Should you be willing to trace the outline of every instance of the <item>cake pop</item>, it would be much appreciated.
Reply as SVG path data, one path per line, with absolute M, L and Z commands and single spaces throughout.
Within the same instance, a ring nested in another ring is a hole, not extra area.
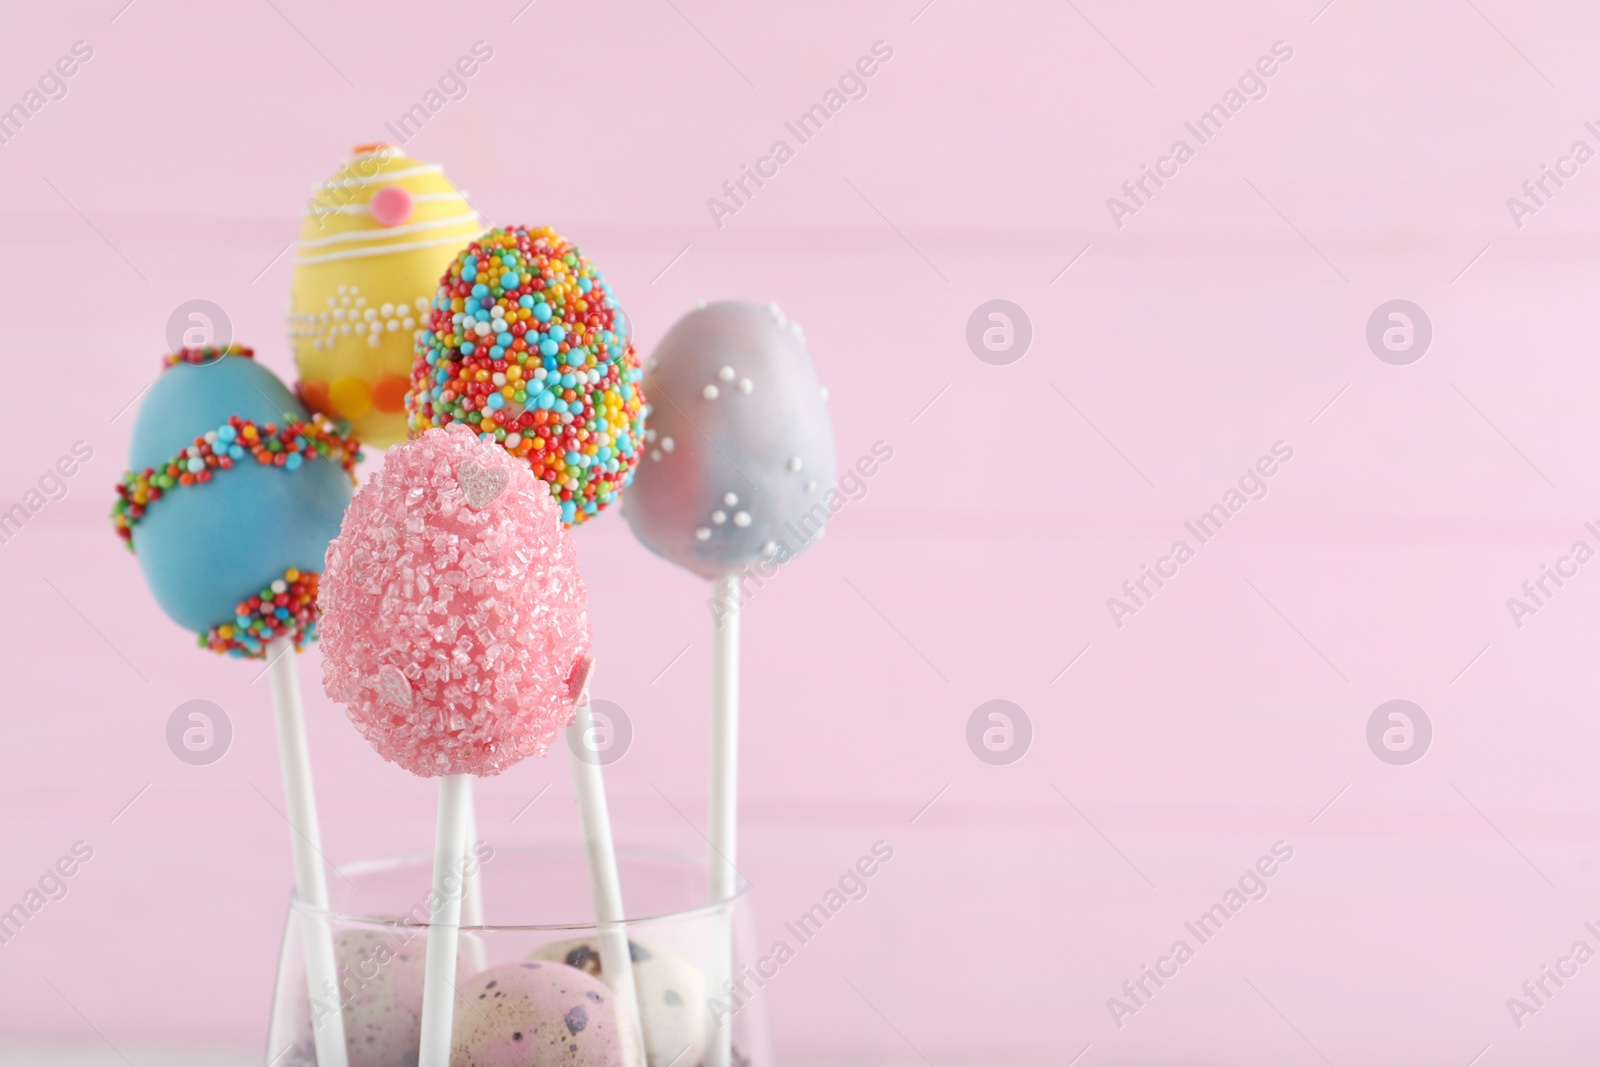
M 830 512 L 822 499 L 834 486 L 835 452 L 830 419 L 798 325 L 775 307 L 742 302 L 718 302 L 690 312 L 673 325 L 658 345 L 644 374 L 644 389 L 651 400 L 644 458 L 622 509 L 637 538 L 655 553 L 707 579 L 719 578 L 766 557 L 784 563 L 817 537 Z
M 468 775 L 495 775 L 528 756 L 545 754 L 557 731 L 571 723 L 587 677 L 591 641 L 586 595 L 571 542 L 551 494 L 500 446 L 481 440 L 463 424 L 429 431 L 391 450 L 381 471 L 356 494 L 330 550 L 323 585 L 325 690 L 346 705 L 352 722 L 384 758 L 440 783 L 419 1059 L 420 1067 L 448 1067 L 453 1005 L 451 976 L 459 942 Z
M 639 1036 L 632 1022 L 617 1006 L 612 991 L 579 969 L 559 963 L 528 961 L 494 967 L 481 973 L 460 988 L 460 996 L 464 1005 L 452 1044 L 450 1063 L 455 1067 L 642 1067 Z
M 641 1014 L 642 1035 L 649 1067 L 700 1067 L 705 1048 L 704 1017 L 706 1001 L 704 979 L 700 972 L 675 952 L 657 943 L 629 939 L 628 946 Z M 540 946 L 528 958 L 561 962 L 604 980 L 603 959 L 596 938 L 561 940 Z
M 568 687 L 592 647 L 585 592 L 573 547 L 550 495 L 524 467 L 460 423 L 390 449 L 383 468 L 356 495 L 331 546 L 322 585 L 324 686 L 381 756 L 420 776 L 495 775 L 526 757 L 545 754 L 556 733 L 573 720 L 576 695 Z
M 672 326 L 651 357 L 644 384 L 651 401 L 645 458 L 623 509 L 631 528 L 645 547 L 712 582 L 711 690 L 708 897 L 721 911 L 712 919 L 705 985 L 720 991 L 732 975 L 732 916 L 727 904 L 736 891 L 738 694 L 740 571 L 751 564 L 771 566 L 786 563 L 820 535 L 831 510 L 824 497 L 833 492 L 835 449 L 823 391 L 811 366 L 800 327 L 774 306 L 724 301 L 691 311 Z M 731 1029 L 724 1019 L 715 1019 L 706 1044 L 705 1067 L 731 1067 Z
M 568 242 L 549 228 L 512 227 L 492 230 L 459 253 L 442 276 L 418 344 L 406 401 L 411 435 L 457 422 L 496 442 L 547 483 L 560 504 L 564 524 L 582 523 L 615 500 L 638 464 L 644 407 L 637 359 L 626 324 L 602 274 Z
M 433 291 L 455 252 L 484 229 L 466 198 L 445 178 L 439 165 L 420 162 L 385 144 L 359 146 L 334 174 L 314 189 L 300 230 L 288 308 L 288 332 L 301 379 L 302 396 L 312 409 L 351 422 L 358 439 L 381 449 L 405 437 L 404 401 L 413 351 Z
M 240 657 L 267 658 L 298 896 L 312 909 L 326 910 L 328 898 L 294 652 L 316 637 L 318 576 L 328 543 L 350 498 L 353 466 L 361 457 L 346 428 L 308 414 L 281 383 L 242 346 L 182 350 L 166 358 L 166 367 L 143 399 L 133 430 L 130 472 L 120 481 L 111 518 L 118 534 L 137 555 L 148 585 L 163 610 L 180 625 L 199 632 L 199 645 Z M 336 966 L 331 931 L 315 913 L 302 922 L 308 979 L 315 990 L 333 989 Z M 345 1067 L 343 1017 L 331 1011 L 313 1031 L 321 1067 Z
M 143 399 L 132 434 L 130 471 L 121 478 L 111 518 L 117 533 L 136 554 L 152 594 L 174 622 L 199 634 L 199 643 L 221 653 L 260 658 L 272 637 L 290 636 L 298 648 L 315 638 L 317 581 L 326 547 L 351 496 L 352 471 L 361 454 L 346 432 L 319 415 L 309 415 L 272 372 L 256 362 L 249 347 L 187 349 L 168 358 L 165 368 Z

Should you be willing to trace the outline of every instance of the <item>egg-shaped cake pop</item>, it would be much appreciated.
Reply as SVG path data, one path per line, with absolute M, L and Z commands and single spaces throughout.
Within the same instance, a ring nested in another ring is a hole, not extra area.
M 306 402 L 312 409 L 349 422 L 359 440 L 382 449 L 404 438 L 406 429 L 404 405 L 415 343 L 441 275 L 460 247 L 484 230 L 479 217 L 460 192 L 445 177 L 440 166 L 412 159 L 396 148 L 381 144 L 358 147 L 337 171 L 313 190 L 297 244 L 288 314 L 288 330 Z
M 640 371 L 626 323 L 604 277 L 575 247 L 549 228 L 510 227 L 492 230 L 460 252 L 442 277 L 419 342 L 407 401 L 411 433 L 458 422 L 495 441 L 549 485 L 568 526 L 583 522 L 614 501 L 634 475 L 643 429 L 644 401 L 639 388 Z
M 700 971 L 671 950 L 659 944 L 630 938 L 628 946 L 639 1005 L 648 1067 L 699 1067 L 704 1056 L 706 1005 L 704 978 Z M 557 941 L 540 946 L 528 958 L 561 962 L 604 980 L 603 964 L 598 942 L 592 938 Z
M 705 578 L 716 579 L 765 558 L 785 563 L 818 536 L 831 512 L 825 498 L 835 486 L 835 448 L 830 417 L 799 326 L 774 306 L 729 301 L 696 308 L 675 323 L 653 352 L 642 382 L 650 403 L 644 457 L 622 510 L 637 538 L 652 551 Z
M 610 989 L 581 970 L 554 962 L 528 961 L 489 968 L 459 988 L 450 1061 L 452 1067 L 642 1067 L 637 1029 L 619 1008 Z
M 347 928 L 334 937 L 339 976 L 338 981 L 349 1067 L 416 1067 L 419 1055 L 425 951 L 425 939 L 414 935 L 414 928 L 398 926 L 392 931 Z M 315 1063 L 310 1001 L 303 985 L 296 1001 L 298 1011 L 296 1052 L 303 1063 Z M 473 972 L 469 958 L 464 952 L 458 956 L 457 985 L 467 982 Z
M 197 632 L 201 646 L 237 656 L 260 657 L 271 638 L 292 635 L 297 649 L 316 637 L 316 598 L 325 552 L 351 496 L 353 467 L 361 455 L 345 429 L 307 411 L 272 372 L 255 361 L 251 349 L 235 345 L 224 348 L 187 349 L 168 357 L 163 372 L 145 394 L 135 422 L 130 449 L 130 470 L 119 482 L 112 520 L 119 536 L 135 552 L 151 592 L 164 611 L 181 626 Z
M 324 689 L 346 707 L 352 722 L 381 755 L 420 776 L 495 775 L 528 756 L 543 755 L 559 731 L 572 723 L 592 642 L 584 586 L 571 540 L 548 489 L 498 445 L 481 440 L 463 424 L 452 424 L 390 449 L 381 470 L 357 492 L 330 547 L 321 586 Z

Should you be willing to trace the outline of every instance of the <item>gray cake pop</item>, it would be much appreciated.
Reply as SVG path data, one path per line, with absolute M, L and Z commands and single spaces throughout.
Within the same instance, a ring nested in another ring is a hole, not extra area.
M 823 499 L 835 485 L 835 449 L 830 418 L 798 324 L 787 319 L 776 306 L 730 301 L 700 307 L 681 318 L 661 340 L 646 368 L 643 387 L 649 403 L 643 456 L 622 508 L 635 536 L 650 550 L 707 579 L 718 579 L 766 557 L 781 564 L 800 552 L 820 533 L 831 511 Z

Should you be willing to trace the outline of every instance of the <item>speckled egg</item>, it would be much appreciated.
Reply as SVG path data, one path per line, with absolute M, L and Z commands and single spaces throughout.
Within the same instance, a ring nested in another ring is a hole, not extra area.
M 419 1059 L 420 1019 L 426 947 L 425 936 L 412 929 L 403 931 L 349 930 L 336 933 L 335 940 L 349 1067 L 415 1067 Z M 302 994 L 298 1047 L 306 1063 L 315 1063 L 307 1000 Z M 472 970 L 465 953 L 458 958 L 457 983 L 467 982 Z
M 649 1067 L 693 1067 L 702 1061 L 705 1043 L 705 987 L 702 973 L 677 954 L 659 944 L 629 940 L 629 945 Z M 592 939 L 554 941 L 535 950 L 528 958 L 563 962 L 605 980 L 598 943 Z
M 661 340 L 646 368 L 643 385 L 649 403 L 644 454 L 622 508 L 634 534 L 652 551 L 705 578 L 719 578 L 765 558 L 784 563 L 814 541 L 841 499 L 835 489 L 835 446 L 830 418 L 799 327 L 775 306 L 732 301 L 709 304 L 682 317 Z
M 610 989 L 580 969 L 553 962 L 527 961 L 490 968 L 459 987 L 453 1030 L 451 1067 L 641 1067 L 640 1042 L 635 1026 L 621 1015 Z

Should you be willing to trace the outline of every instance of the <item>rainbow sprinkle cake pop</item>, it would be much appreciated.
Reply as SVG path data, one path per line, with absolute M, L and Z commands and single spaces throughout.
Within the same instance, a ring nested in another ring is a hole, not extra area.
M 111 518 L 119 536 L 136 553 L 153 596 L 175 622 L 198 633 L 200 645 L 222 653 L 259 658 L 270 639 L 290 635 L 298 649 L 316 637 L 316 597 L 324 553 L 351 495 L 353 465 L 362 457 L 345 429 L 306 411 L 276 376 L 253 359 L 252 349 L 238 346 L 186 350 L 167 357 L 164 371 L 145 396 L 133 430 L 130 471 L 120 481 Z
M 418 343 L 407 401 L 411 434 L 459 422 L 500 445 L 546 483 L 560 504 L 564 524 L 582 523 L 612 502 L 632 479 L 639 458 L 644 408 L 638 360 L 622 316 L 603 276 L 572 245 L 549 228 L 514 227 L 490 231 L 459 254 L 442 277 Z
M 357 493 L 331 546 L 322 585 L 324 686 L 331 698 L 346 704 L 352 722 L 382 756 L 420 776 L 495 775 L 528 756 L 544 755 L 559 730 L 572 723 L 579 692 L 571 691 L 591 648 L 586 596 L 573 545 L 549 493 L 502 449 L 479 439 L 465 425 L 455 424 L 390 449 L 382 469 Z
M 481 220 L 461 193 L 445 177 L 440 166 L 415 160 L 387 144 L 360 145 L 349 160 L 313 191 L 298 242 L 288 312 L 288 330 L 306 403 L 311 409 L 351 422 L 357 438 L 376 447 L 387 447 L 405 436 L 404 401 L 415 343 L 439 277 L 461 245 L 483 231 Z

